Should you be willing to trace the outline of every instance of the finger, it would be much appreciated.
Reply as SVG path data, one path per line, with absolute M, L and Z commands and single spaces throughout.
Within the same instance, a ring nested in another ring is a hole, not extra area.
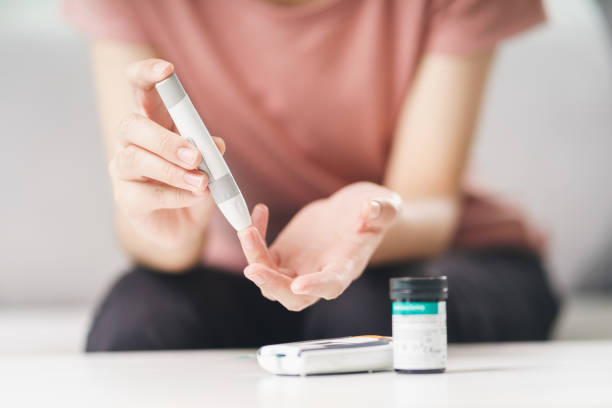
M 166 61 L 155 58 L 135 62 L 129 65 L 126 70 L 126 74 L 134 89 L 136 101 L 136 103 L 141 113 L 168 129 L 173 129 L 174 125 L 172 120 L 156 90 L 154 85 L 171 75 L 174 71 L 173 65 Z
M 207 192 L 201 195 L 195 195 L 190 191 L 169 186 L 150 182 L 146 183 L 135 181 L 125 181 L 121 180 L 119 187 L 115 189 L 115 200 L 124 211 L 129 214 L 142 214 L 161 209 L 171 209 L 191 207 L 205 200 L 208 196 Z
M 226 150 L 226 144 L 224 140 L 220 137 L 212 136 L 213 140 L 218 148 L 223 156 Z
M 380 232 L 385 230 L 392 225 L 396 218 L 403 202 L 398 194 L 394 194 L 390 197 L 378 198 L 372 199 L 364 203 L 361 213 L 361 225 L 359 229 L 360 232 Z
M 207 187 L 208 181 L 207 175 L 201 171 L 189 171 L 170 162 L 135 145 L 128 145 L 116 155 L 114 159 L 117 169 L 117 176 L 123 180 L 142 181 L 150 179 L 179 188 L 190 190 L 196 194 L 202 194 Z
M 269 212 L 268 207 L 264 204 L 259 203 L 255 206 L 252 212 L 251 218 L 253 222 L 253 224 L 257 229 L 264 240 L 264 242 L 266 238 L 267 228 L 269 217 Z
M 145 117 L 137 114 L 131 114 L 124 119 L 120 127 L 120 140 L 123 147 L 132 144 L 136 145 L 188 170 L 196 169 L 200 164 L 202 157 L 198 149 L 179 135 L 165 128 Z
M 316 302 L 317 298 L 311 296 L 297 295 L 291 291 L 290 286 L 292 281 L 291 278 L 261 264 L 253 264 L 246 267 L 244 272 L 245 276 L 256 284 L 261 290 L 264 296 L 277 300 L 286 308 L 291 311 L 300 311 Z
M 347 277 L 349 275 L 341 268 L 337 268 L 334 266 L 330 266 L 319 272 L 309 274 L 301 275 L 294 279 L 291 285 L 291 289 L 293 293 L 298 294 L 319 297 L 328 300 L 334 299 L 344 292 L 351 282 Z
M 244 253 L 249 264 L 253 264 L 258 263 L 274 269 L 276 269 L 277 266 L 271 253 L 258 230 L 255 226 L 251 226 L 238 232 L 238 236 Z
M 138 61 L 129 64 L 126 69 L 126 74 L 131 83 L 134 87 L 146 90 L 154 89 L 155 83 L 161 81 L 169 76 L 174 72 L 174 68 L 172 64 L 164 60 L 156 58 L 147 59 Z

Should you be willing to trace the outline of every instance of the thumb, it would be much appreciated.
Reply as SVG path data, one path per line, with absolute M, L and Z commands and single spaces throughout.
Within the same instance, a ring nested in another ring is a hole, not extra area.
M 391 226 L 397 217 L 402 205 L 402 199 L 398 194 L 394 193 L 389 197 L 375 198 L 364 202 L 362 208 L 360 216 L 362 220 L 359 232 L 382 232 Z
M 170 76 L 174 71 L 174 66 L 167 61 L 155 58 L 133 62 L 126 67 L 126 75 L 134 91 L 136 103 L 139 112 L 164 127 L 170 130 L 174 130 L 174 124 L 167 110 L 155 88 L 155 84 Z

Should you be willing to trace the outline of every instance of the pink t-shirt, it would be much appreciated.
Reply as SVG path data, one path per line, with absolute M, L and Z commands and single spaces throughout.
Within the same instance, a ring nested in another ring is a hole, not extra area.
M 296 6 L 281 6 L 261 0 L 66 0 L 65 14 L 92 37 L 147 44 L 155 48 L 162 57 L 174 63 L 176 70 L 192 100 L 213 134 L 222 136 L 227 143 L 226 158 L 249 206 L 262 201 L 270 207 L 270 236 L 274 237 L 298 209 L 315 199 L 328 196 L 346 184 L 364 180 L 381 183 L 400 107 L 409 90 L 420 58 L 427 52 L 466 54 L 491 48 L 502 39 L 543 21 L 544 13 L 539 1 L 521 0 L 468 0 L 446 1 L 408 0 L 320 0 Z M 486 195 L 466 191 L 465 214 L 456 239 L 457 246 L 507 245 L 533 248 L 537 240 L 516 210 Z M 217 211 L 212 219 L 203 257 L 205 264 L 240 270 L 245 264 L 235 233 Z M 516 225 L 508 229 L 507 221 L 513 217 Z

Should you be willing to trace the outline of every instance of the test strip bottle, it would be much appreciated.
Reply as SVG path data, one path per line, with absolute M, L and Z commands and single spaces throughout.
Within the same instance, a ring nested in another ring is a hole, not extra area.
M 447 277 L 419 277 L 391 278 L 390 283 L 390 293 L 392 304 L 393 365 L 396 372 L 409 374 L 442 373 L 446 370 L 447 352 L 446 308 L 446 301 L 448 294 Z

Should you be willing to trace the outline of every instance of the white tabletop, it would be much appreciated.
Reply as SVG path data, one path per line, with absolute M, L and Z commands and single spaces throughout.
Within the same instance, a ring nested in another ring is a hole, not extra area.
M 354 407 L 499 406 L 612 407 L 612 341 L 599 342 L 516 343 L 512 344 L 450 346 L 448 368 L 445 374 L 423 375 L 408 375 L 391 372 L 303 377 L 276 377 L 263 372 L 258 366 L 252 350 L 123 353 L 86 355 L 20 355 L 0 357 L 0 406 L 116 406 L 229 407 L 313 407 L 346 406 Z

